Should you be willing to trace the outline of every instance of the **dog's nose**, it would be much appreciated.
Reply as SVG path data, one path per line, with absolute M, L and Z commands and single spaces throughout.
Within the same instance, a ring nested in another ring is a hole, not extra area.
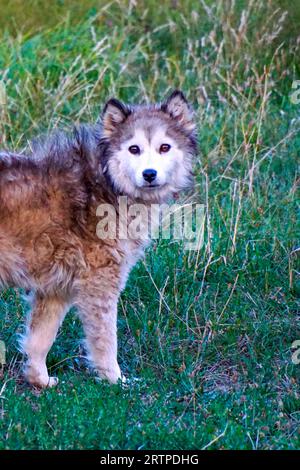
M 147 169 L 143 171 L 143 176 L 144 180 L 150 183 L 155 180 L 155 179 L 157 175 L 157 171 L 153 169 Z

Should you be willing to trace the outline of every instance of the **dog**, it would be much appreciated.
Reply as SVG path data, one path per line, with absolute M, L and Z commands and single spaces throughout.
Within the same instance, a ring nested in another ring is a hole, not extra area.
M 76 306 L 84 329 L 89 359 L 100 377 L 114 384 L 123 378 L 117 359 L 117 306 L 120 293 L 124 287 L 130 270 L 144 252 L 145 241 L 117 236 L 111 239 L 100 239 L 97 235 L 97 206 L 104 203 L 116 208 L 116 217 L 121 218 L 117 208 L 120 197 L 126 196 L 128 207 L 135 203 L 144 203 L 148 208 L 154 203 L 167 203 L 174 194 L 191 187 L 193 158 L 197 154 L 194 115 L 183 93 L 176 89 L 162 104 L 142 105 L 127 105 L 113 98 L 106 103 L 99 121 L 94 125 L 76 127 L 70 135 L 61 131 L 31 143 L 30 151 L 19 154 L 7 151 L 0 152 L 0 287 L 15 287 L 34 292 L 33 304 L 20 345 L 25 356 L 24 375 L 29 384 L 41 388 L 57 385 L 57 378 L 49 376 L 46 364 L 46 358 L 66 314 L 71 306 Z

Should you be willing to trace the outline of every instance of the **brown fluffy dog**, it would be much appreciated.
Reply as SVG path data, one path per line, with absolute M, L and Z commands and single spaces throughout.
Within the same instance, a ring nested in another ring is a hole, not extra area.
M 126 282 L 129 271 L 141 254 L 144 243 L 140 240 L 125 238 L 99 239 L 96 233 L 98 219 L 96 212 L 99 204 L 109 203 L 118 211 L 119 196 L 127 196 L 128 206 L 136 202 L 145 203 L 148 207 L 153 203 L 165 202 L 175 193 L 190 186 L 192 159 L 196 149 L 192 114 L 182 93 L 176 90 L 162 105 L 128 106 L 112 98 L 106 105 L 100 123 L 94 126 L 77 128 L 71 137 L 59 132 L 47 139 L 34 144 L 28 155 L 0 152 L 0 287 L 13 286 L 33 290 L 35 294 L 34 303 L 21 344 L 23 350 L 27 357 L 25 372 L 26 379 L 32 384 L 41 387 L 52 386 L 57 383 L 57 379 L 48 375 L 46 357 L 55 339 L 59 327 L 71 305 L 76 305 L 83 324 L 90 358 L 100 376 L 115 384 L 122 376 L 117 360 L 117 305 L 119 295 Z

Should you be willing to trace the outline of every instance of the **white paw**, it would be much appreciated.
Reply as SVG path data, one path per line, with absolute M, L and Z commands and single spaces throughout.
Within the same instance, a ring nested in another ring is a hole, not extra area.
M 118 365 L 118 363 L 115 367 L 106 369 L 102 368 L 97 370 L 99 378 L 103 380 L 107 380 L 108 382 L 112 384 L 117 384 L 120 380 L 123 384 L 123 379 L 127 380 L 122 376 L 121 371 Z
M 51 388 L 57 385 L 58 383 L 58 378 L 54 377 L 49 377 L 48 374 L 40 373 L 34 369 L 29 367 L 28 367 L 25 372 L 25 377 L 28 383 L 35 387 L 43 389 L 46 388 Z

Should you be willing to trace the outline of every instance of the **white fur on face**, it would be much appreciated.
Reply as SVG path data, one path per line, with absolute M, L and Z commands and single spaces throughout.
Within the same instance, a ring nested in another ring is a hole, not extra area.
M 120 151 L 118 153 L 118 159 L 123 172 L 130 178 L 133 185 L 138 188 L 145 188 L 149 187 L 149 183 L 143 179 L 143 172 L 148 169 L 156 170 L 157 174 L 156 179 L 151 183 L 159 188 L 171 183 L 173 179 L 173 175 L 176 169 L 181 167 L 183 159 L 183 153 L 174 140 L 167 136 L 164 130 L 160 129 L 156 131 L 149 141 L 143 129 L 137 129 L 134 136 L 130 139 L 122 144 Z M 134 145 L 140 147 L 140 154 L 134 155 L 129 152 L 129 147 Z M 162 144 L 169 144 L 171 148 L 167 153 L 160 153 L 160 148 Z

